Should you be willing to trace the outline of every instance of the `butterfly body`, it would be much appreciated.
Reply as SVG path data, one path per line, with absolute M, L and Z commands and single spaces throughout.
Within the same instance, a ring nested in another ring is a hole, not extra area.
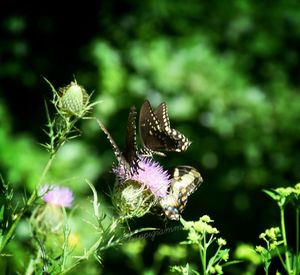
M 194 168 L 190 166 L 179 166 L 174 169 L 169 190 L 169 194 L 164 198 L 161 199 L 160 204 L 163 210 L 165 215 L 168 219 L 175 220 L 179 220 L 180 216 L 186 205 L 189 196 L 199 187 L 203 180 L 199 172 Z

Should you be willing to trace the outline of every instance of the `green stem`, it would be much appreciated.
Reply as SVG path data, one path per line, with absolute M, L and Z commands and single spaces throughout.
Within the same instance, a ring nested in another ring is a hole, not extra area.
M 276 251 L 282 265 L 283 266 L 285 266 L 285 263 L 281 255 L 281 253 L 278 248 L 277 246 Z
M 268 271 L 269 267 L 267 263 L 264 264 L 265 275 L 268 275 L 270 273 Z
M 65 209 L 63 206 L 62 210 L 64 215 L 64 237 L 63 248 L 62 259 L 61 266 L 62 266 L 61 270 L 64 270 L 66 264 L 68 248 L 68 242 L 70 234 L 70 230 L 68 225 L 67 214 Z
M 28 266 L 26 270 L 25 275 L 29 275 L 33 274 L 34 270 L 34 266 L 35 260 L 31 258 L 29 262 Z
M 42 174 L 35 189 L 32 193 L 31 195 L 28 199 L 25 205 L 20 211 L 17 215 L 15 219 L 1 243 L 0 249 L 0 253 L 2 253 L 3 250 L 11 238 L 15 230 L 17 225 L 24 214 L 27 210 L 37 198 L 37 192 L 38 188 L 43 181 L 54 159 L 55 155 L 52 155 L 50 159 L 48 161 L 44 169 L 43 170 Z
M 300 214 L 299 212 L 300 208 L 298 207 L 296 207 L 296 259 L 295 270 L 295 274 L 298 274 L 298 266 L 300 261 L 299 248 L 299 240 L 300 242 L 299 237 L 299 214 Z
M 99 247 L 104 239 L 115 229 L 117 225 L 120 221 L 120 219 L 116 219 L 118 220 L 113 220 L 110 226 L 107 227 L 107 228 L 102 234 L 99 238 L 84 254 L 84 255 L 79 257 L 75 263 L 68 268 L 63 270 L 61 274 L 64 274 L 72 270 L 78 265 L 82 262 L 86 260 L 93 254 L 98 250 L 101 251 L 106 249 L 111 246 L 108 245 L 99 249 Z
M 218 261 L 217 263 L 216 258 L 221 248 L 220 246 L 219 246 L 216 252 L 213 257 L 212 256 L 209 262 L 211 262 L 211 265 L 208 266 L 208 271 L 210 268 L 210 267 L 218 263 L 223 259 L 221 257 Z
M 284 247 L 285 253 L 286 271 L 287 269 L 288 274 L 292 273 L 291 272 L 290 262 L 288 253 L 288 249 L 286 233 L 285 224 L 284 208 L 282 205 L 280 208 L 281 227 L 282 234 Z
M 51 166 L 56 155 L 57 154 L 53 154 L 48 161 L 44 169 L 43 170 L 42 174 L 35 189 L 36 191 L 37 189 L 44 181 L 45 177 L 49 170 Z
M 207 273 L 206 267 L 207 269 L 206 262 L 206 234 L 204 231 L 203 238 L 203 249 L 202 258 L 201 256 L 202 260 L 203 274 L 206 275 Z
M 88 251 L 86 251 L 84 255 L 78 258 L 78 259 L 73 265 L 66 269 L 62 270 L 63 271 L 59 274 L 65 274 L 71 271 L 72 270 L 83 261 L 88 259 L 92 254 L 94 254 L 97 249 L 102 241 L 102 240 L 101 236 L 95 243 L 95 244 L 90 247 Z
M 269 274 L 268 270 L 270 265 L 269 258 L 268 258 L 265 256 L 263 256 L 263 259 L 262 257 L 264 265 L 265 275 L 268 275 Z M 262 239 L 266 242 L 267 246 L 267 250 L 269 254 L 268 257 L 270 254 L 270 248 L 269 241 L 265 238 Z M 283 266 L 284 266 L 284 262 L 283 262 L 281 257 L 279 253 L 279 256 L 281 260 Z M 277 249 L 278 251 L 278 248 Z M 270 257 L 271 259 L 271 256 Z

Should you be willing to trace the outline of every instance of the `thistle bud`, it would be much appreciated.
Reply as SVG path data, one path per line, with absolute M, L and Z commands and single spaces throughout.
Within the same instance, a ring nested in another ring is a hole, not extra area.
M 128 180 L 119 187 L 115 190 L 113 198 L 113 204 L 118 208 L 121 213 L 125 215 L 129 215 L 137 217 L 140 217 L 146 214 L 155 202 L 153 195 L 144 187 L 140 185 L 140 183 L 130 180 Z
M 65 87 L 60 89 L 61 96 L 59 100 L 59 107 L 65 112 L 71 115 L 78 114 L 80 114 L 85 108 L 88 104 L 89 97 L 84 88 L 76 83 L 77 82 L 70 82 L 72 83 Z

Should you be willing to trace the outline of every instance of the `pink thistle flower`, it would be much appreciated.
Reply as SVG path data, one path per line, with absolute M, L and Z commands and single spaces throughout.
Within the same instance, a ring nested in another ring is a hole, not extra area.
M 136 172 L 131 175 L 126 175 L 124 167 L 120 166 L 115 167 L 113 170 L 122 182 L 129 180 L 138 182 L 150 190 L 156 198 L 161 198 L 167 196 L 169 187 L 171 181 L 170 176 L 166 170 L 164 170 L 162 166 L 158 163 L 149 158 L 145 157 L 140 157 L 139 163 L 139 167 Z
M 39 193 L 42 197 L 43 201 L 44 201 L 48 204 L 54 205 L 60 207 L 65 207 L 69 208 L 73 205 L 72 204 L 74 197 L 73 198 L 73 193 L 69 188 L 65 187 L 54 186 L 50 186 L 47 184 L 40 188 Z

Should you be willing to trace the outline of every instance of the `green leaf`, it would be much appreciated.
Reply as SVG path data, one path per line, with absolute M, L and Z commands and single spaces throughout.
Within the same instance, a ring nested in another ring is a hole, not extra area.
M 271 190 L 264 190 L 266 189 L 262 190 L 263 192 L 270 196 L 273 200 L 278 201 L 280 200 L 280 196 L 278 194 L 275 190 L 269 191 Z

